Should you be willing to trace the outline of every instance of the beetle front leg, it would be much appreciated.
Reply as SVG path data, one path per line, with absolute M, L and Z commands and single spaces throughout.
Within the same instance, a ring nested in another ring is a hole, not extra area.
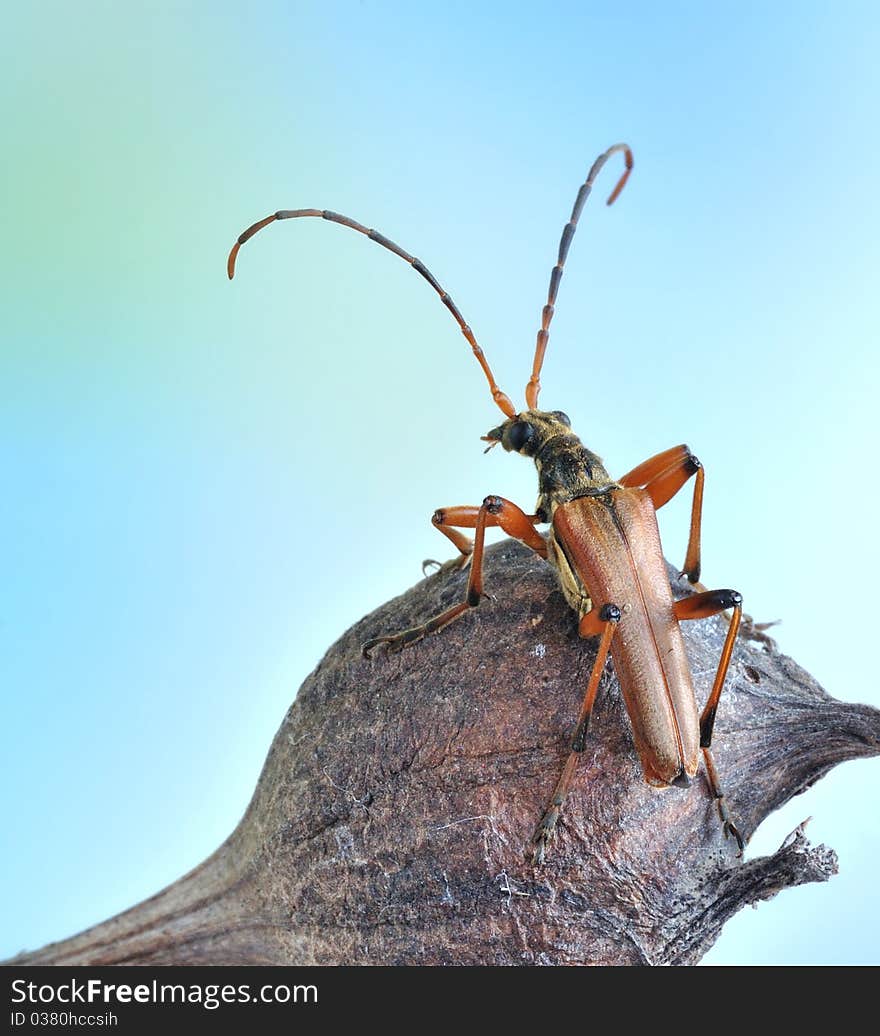
M 463 569 L 472 560 L 475 544 L 458 529 L 463 528 L 475 528 L 481 508 L 473 506 L 462 506 L 436 510 L 432 517 L 432 524 L 455 545 L 459 552 L 459 556 L 443 563 L 430 559 L 423 561 L 422 568 L 424 575 L 427 566 L 436 564 L 438 572 Z M 537 515 L 526 515 L 520 508 L 503 498 L 497 497 L 502 507 L 487 520 L 487 527 L 499 526 L 511 536 L 525 543 L 543 557 L 547 557 L 546 540 L 533 528 L 539 520 Z
M 455 545 L 459 552 L 459 556 L 441 563 L 433 559 L 426 559 L 422 564 L 422 571 L 424 575 L 428 575 L 427 566 L 436 566 L 437 572 L 456 571 L 463 569 L 472 559 L 474 546 L 473 541 L 452 526 L 447 524 L 447 512 L 438 509 L 432 517 L 432 524 Z M 453 511 L 468 511 L 473 510 L 476 516 L 479 510 L 478 508 L 454 508 Z
M 704 754 L 708 781 L 721 818 L 725 837 L 732 835 L 737 841 L 741 853 L 744 848 L 744 840 L 729 812 L 710 748 L 718 705 L 731 658 L 742 615 L 742 596 L 736 591 L 727 589 L 703 592 L 677 601 L 674 607 L 676 618 L 680 621 L 707 618 L 727 610 L 732 610 L 732 616 L 722 650 L 712 690 L 700 718 L 700 744 Z
M 474 542 L 470 551 L 471 565 L 465 599 L 422 625 L 393 634 L 374 638 L 365 643 L 362 650 L 365 657 L 376 647 L 384 644 L 388 652 L 395 653 L 419 641 L 429 634 L 437 632 L 472 608 L 477 607 L 484 596 L 482 562 L 486 527 L 499 527 L 531 548 L 542 557 L 547 558 L 547 543 L 534 527 L 538 516 L 529 516 L 514 504 L 498 496 L 487 496 L 480 507 L 466 506 L 441 509 L 435 512 L 432 522 L 465 553 L 465 545 L 469 545 L 467 538 L 456 532 L 456 528 L 475 528 Z
M 568 757 L 549 803 L 531 839 L 533 862 L 538 867 L 544 862 L 546 849 L 552 839 L 580 757 L 584 750 L 587 733 L 599 683 L 606 661 L 612 639 L 621 615 L 620 609 L 614 604 L 606 604 L 600 609 L 592 611 L 582 618 L 579 627 L 580 636 L 587 637 L 601 635 L 600 643 L 571 743 Z

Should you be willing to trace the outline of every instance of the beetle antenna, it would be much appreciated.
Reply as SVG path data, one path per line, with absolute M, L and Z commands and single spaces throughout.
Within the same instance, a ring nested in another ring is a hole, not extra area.
M 607 205 L 612 205 L 624 188 L 633 167 L 633 158 L 631 150 L 626 144 L 618 143 L 599 156 L 593 164 L 584 183 L 579 189 L 570 218 L 563 230 L 559 247 L 557 262 L 551 273 L 547 302 L 543 309 L 541 328 L 538 333 L 531 377 L 526 387 L 526 402 L 528 409 L 536 409 L 540 387 L 540 374 L 549 338 L 549 327 L 554 313 L 557 294 L 569 248 L 582 210 L 598 175 L 609 158 L 617 152 L 625 152 L 625 169 L 607 200 Z
M 450 296 L 423 263 L 376 230 L 370 229 L 343 215 L 327 210 L 301 209 L 297 210 L 281 210 L 255 223 L 241 234 L 231 250 L 227 261 L 227 270 L 230 280 L 234 276 L 236 260 L 240 247 L 260 230 L 274 221 L 303 217 L 319 217 L 352 229 L 366 236 L 406 261 L 432 286 L 456 321 L 469 344 L 487 379 L 493 399 L 507 417 L 515 417 L 516 411 L 513 402 L 498 387 L 481 347 Z

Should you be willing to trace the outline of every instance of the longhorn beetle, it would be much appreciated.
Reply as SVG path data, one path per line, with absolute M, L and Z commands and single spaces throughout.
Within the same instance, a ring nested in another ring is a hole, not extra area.
M 695 476 L 688 545 L 682 575 L 698 584 L 700 572 L 700 532 L 705 470 L 686 445 L 672 447 L 643 462 L 618 480 L 611 479 L 598 456 L 581 444 L 564 412 L 538 410 L 540 375 L 565 262 L 582 209 L 603 166 L 616 152 L 624 155 L 625 169 L 606 202 L 609 206 L 618 198 L 634 166 L 630 147 L 619 142 L 597 158 L 579 190 L 562 235 L 537 338 L 531 375 L 525 390 L 526 411 L 519 412 L 496 383 L 483 352 L 452 299 L 424 264 L 380 233 L 336 212 L 316 209 L 281 210 L 257 222 L 241 234 L 228 256 L 228 277 L 233 278 L 239 247 L 272 221 L 316 216 L 355 230 L 402 258 L 427 280 L 454 317 L 489 382 L 490 392 L 506 419 L 482 440 L 533 459 L 538 471 L 539 493 L 534 514 L 527 514 L 504 497 L 487 496 L 481 505 L 437 509 L 431 521 L 460 551 L 452 567 L 470 567 L 465 599 L 422 625 L 369 640 L 363 647 L 365 656 L 379 646 L 396 653 L 439 630 L 480 604 L 483 594 L 482 562 L 486 527 L 499 527 L 555 566 L 564 597 L 577 614 L 581 638 L 599 638 L 598 650 L 561 776 L 530 843 L 535 864 L 542 864 L 584 746 L 598 686 L 609 652 L 617 674 L 646 781 L 654 786 L 687 786 L 696 774 L 702 749 L 709 786 L 719 812 L 725 836 L 733 836 L 742 852 L 743 840 L 728 811 L 710 747 L 717 708 L 742 615 L 742 597 L 732 589 L 702 591 L 675 601 L 667 578 L 655 512 Z M 704 709 L 699 714 L 680 627 L 682 621 L 706 618 L 729 609 L 732 614 L 712 689 Z M 549 524 L 546 536 L 536 530 L 539 524 Z M 459 530 L 474 529 L 473 542 Z

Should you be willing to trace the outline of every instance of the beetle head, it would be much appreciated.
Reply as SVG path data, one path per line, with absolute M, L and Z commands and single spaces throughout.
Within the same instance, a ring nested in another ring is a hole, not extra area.
M 535 410 L 529 410 L 512 417 L 483 436 L 482 440 L 489 443 L 487 450 L 500 443 L 506 451 L 519 453 L 526 456 L 534 456 L 541 447 L 550 439 L 562 435 L 569 435 L 571 426 L 568 416 L 561 411 L 546 412 Z

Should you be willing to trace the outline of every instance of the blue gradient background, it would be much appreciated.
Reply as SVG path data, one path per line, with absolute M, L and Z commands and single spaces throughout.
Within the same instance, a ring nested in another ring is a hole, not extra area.
M 590 203 L 570 257 L 548 354 L 542 404 L 568 410 L 579 432 L 617 474 L 659 449 L 687 440 L 707 466 L 703 577 L 712 585 L 738 587 L 758 619 L 784 618 L 778 641 L 840 698 L 880 703 L 876 678 L 878 307 L 878 14 L 876 4 L 553 4 L 442 4 L 89 4 L 5 5 L 2 50 L 2 316 L 0 680 L 4 702 L 2 954 L 69 935 L 152 894 L 209 855 L 243 813 L 273 735 L 297 687 L 341 629 L 418 578 L 419 561 L 444 549 L 427 520 L 434 508 L 499 493 L 532 506 L 534 471 L 498 450 L 484 457 L 478 437 L 499 419 L 468 348 L 431 290 L 402 263 L 356 235 L 314 220 L 274 228 L 244 252 L 235 285 L 225 280 L 225 254 L 240 229 L 277 207 L 328 206 L 377 227 L 425 260 L 452 293 L 486 349 L 502 387 L 520 401 L 554 250 L 578 184 L 598 151 L 623 138 L 635 148 L 636 172 L 614 210 Z M 848 763 L 764 824 L 749 853 L 771 852 L 810 813 L 810 836 L 839 850 L 842 873 L 828 884 L 792 890 L 729 922 L 707 963 L 877 963 L 878 763 Z M 668 556 L 684 556 L 688 503 L 675 501 L 662 518 Z

